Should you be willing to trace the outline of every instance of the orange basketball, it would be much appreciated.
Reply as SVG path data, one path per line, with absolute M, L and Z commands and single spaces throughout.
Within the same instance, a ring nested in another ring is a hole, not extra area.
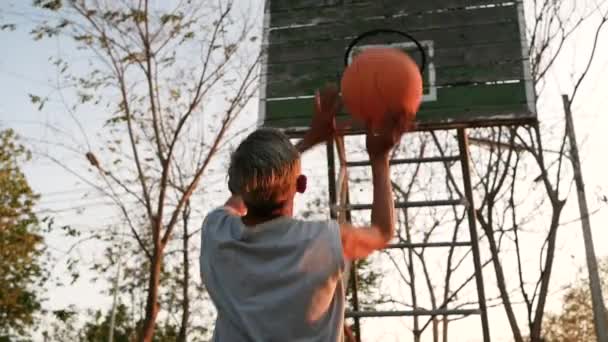
M 352 62 L 345 70 L 341 82 L 341 87 L 343 102 L 351 115 L 374 127 L 381 122 L 384 115 L 389 112 L 397 113 L 402 112 L 413 119 L 420 105 L 422 98 L 422 78 L 418 67 L 411 57 L 399 50 L 390 48 L 368 48 L 355 57 Z

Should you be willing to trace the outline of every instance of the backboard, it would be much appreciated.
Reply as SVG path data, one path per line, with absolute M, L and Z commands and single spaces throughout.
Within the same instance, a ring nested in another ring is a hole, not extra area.
M 306 130 L 312 114 L 312 98 L 316 88 L 329 81 L 339 82 L 341 73 L 344 69 L 344 54 L 351 41 L 364 32 L 376 29 L 391 29 L 405 32 L 414 37 L 425 49 L 427 61 L 424 76 L 425 89 L 423 103 L 417 117 L 419 127 L 423 129 L 482 126 L 534 122 L 536 118 L 533 91 L 528 62 L 528 51 L 524 32 L 523 9 L 521 2 L 498 0 L 269 0 L 266 6 L 264 48 L 266 53 L 262 68 L 262 86 L 260 104 L 260 125 L 295 131 Z M 370 46 L 391 46 L 405 50 L 415 59 L 420 60 L 420 55 L 414 43 L 399 35 L 380 35 L 363 39 L 351 52 L 355 54 Z

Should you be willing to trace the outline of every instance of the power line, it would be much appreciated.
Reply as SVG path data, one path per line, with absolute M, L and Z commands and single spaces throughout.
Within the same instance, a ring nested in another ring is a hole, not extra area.
M 94 187 L 91 187 L 87 188 L 79 188 L 67 190 L 48 192 L 42 192 L 39 194 L 43 197 L 55 196 L 66 195 L 81 193 L 88 191 L 94 190 L 98 191 Z

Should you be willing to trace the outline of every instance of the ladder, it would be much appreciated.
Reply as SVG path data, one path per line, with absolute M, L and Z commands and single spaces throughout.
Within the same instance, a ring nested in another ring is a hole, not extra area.
M 394 158 L 390 160 L 390 165 L 425 163 L 444 163 L 447 172 L 449 168 L 448 163 L 460 163 L 462 174 L 462 183 L 463 191 L 457 190 L 461 198 L 437 199 L 426 201 L 403 201 L 395 202 L 395 209 L 449 206 L 464 206 L 468 224 L 469 241 L 421 242 L 405 241 L 388 245 L 385 249 L 401 249 L 408 250 L 410 257 L 410 265 L 413 261 L 411 251 L 418 248 L 470 247 L 472 255 L 478 307 L 474 309 L 453 309 L 446 307 L 453 297 L 434 310 L 420 309 L 413 305 L 412 310 L 387 311 L 367 311 L 359 309 L 357 262 L 352 263 L 348 266 L 344 276 L 345 283 L 352 295 L 351 304 L 353 310 L 346 311 L 346 317 L 354 320 L 354 329 L 357 342 L 361 342 L 361 319 L 372 317 L 401 317 L 424 316 L 434 318 L 455 315 L 464 316 L 479 315 L 481 322 L 483 342 L 490 342 L 487 309 L 479 247 L 472 187 L 470 175 L 470 161 L 467 135 L 465 128 L 457 128 L 456 131 L 459 154 L 454 156 L 439 156 L 419 158 Z M 370 161 L 347 161 L 344 137 L 341 136 L 327 143 L 329 200 L 331 208 L 331 217 L 341 222 L 351 222 L 352 212 L 371 209 L 371 204 L 350 204 L 348 168 L 357 168 L 370 167 Z M 336 175 L 336 151 L 339 159 L 339 171 Z

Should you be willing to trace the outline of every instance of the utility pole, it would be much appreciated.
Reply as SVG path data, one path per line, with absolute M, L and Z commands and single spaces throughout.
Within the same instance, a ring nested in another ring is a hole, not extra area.
M 570 146 L 570 158 L 573 168 L 581 219 L 586 258 L 591 296 L 595 330 L 598 342 L 608 342 L 608 319 L 605 308 L 598 271 L 597 259 L 595 254 L 591 229 L 584 185 L 582 176 L 580 160 L 574 128 L 571 110 L 571 104 L 568 95 L 562 95 L 563 102 L 566 120 L 566 131 Z
M 108 335 L 108 342 L 114 342 L 114 337 L 115 325 L 118 303 L 118 298 L 119 288 L 121 269 L 121 263 L 123 247 L 123 241 L 124 237 L 122 237 L 119 242 L 119 247 L 117 259 L 117 265 L 116 274 L 113 286 L 113 290 L 114 290 L 112 307 Z

